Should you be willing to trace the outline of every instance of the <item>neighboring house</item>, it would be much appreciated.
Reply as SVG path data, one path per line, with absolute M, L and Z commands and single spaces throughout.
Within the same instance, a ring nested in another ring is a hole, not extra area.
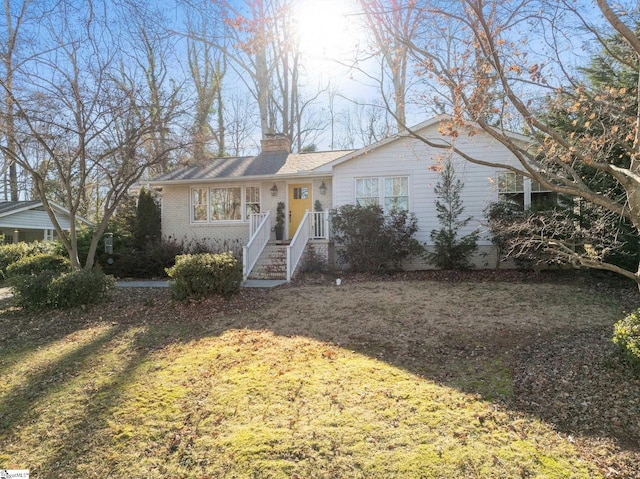
M 428 244 L 431 230 L 440 228 L 436 217 L 434 188 L 439 181 L 438 162 L 449 153 L 445 150 L 433 148 L 408 135 L 399 134 L 358 150 L 291 154 L 289 140 L 281 136 L 263 139 L 261 153 L 254 157 L 215 158 L 205 164 L 185 167 L 152 179 L 148 184 L 162 189 L 162 234 L 180 241 L 219 244 L 238 241 L 244 245 L 245 276 L 291 278 L 307 245 L 313 243 L 315 252 L 325 255 L 331 262 L 333 249 L 330 239 L 328 211 L 345 204 L 379 204 L 384 208 L 405 208 L 418 217 L 418 240 Z M 509 172 L 467 162 L 453 154 L 456 175 L 463 183 L 464 216 L 474 217 L 464 234 L 480 227 L 486 206 L 502 197 L 520 200 L 523 206 L 529 205 L 541 193 L 530 182 Z M 456 140 L 456 147 L 476 157 L 502 163 L 517 161 L 505 147 L 485 133 L 477 132 L 473 135 L 460 135 Z M 274 245 L 274 218 L 278 202 L 285 203 L 285 239 L 292 242 L 284 246 Z M 434 140 L 443 138 L 439 131 L 440 118 L 434 118 L 414 127 L 413 131 Z M 479 242 L 481 252 L 475 264 L 480 267 L 496 263 L 486 255 L 495 253 L 490 241 L 485 234 Z M 420 257 L 405 264 L 408 270 L 429 268 Z M 526 137 L 514 133 L 513 140 L 527 142 Z
M 0 231 L 4 244 L 21 242 L 46 241 L 54 240 L 56 235 L 54 227 L 40 200 L 31 201 L 10 201 L 0 202 Z M 68 211 L 60 206 L 51 204 L 57 219 L 63 230 L 70 230 L 70 219 Z M 87 221 L 78 217 L 78 223 L 91 224 Z

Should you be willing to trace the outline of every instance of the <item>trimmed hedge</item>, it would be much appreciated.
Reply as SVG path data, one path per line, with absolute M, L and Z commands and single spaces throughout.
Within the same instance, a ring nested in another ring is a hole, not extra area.
M 27 309 L 45 309 L 67 308 L 89 304 L 93 304 L 103 301 L 115 285 L 115 279 L 98 270 L 82 270 L 62 273 L 50 270 L 45 270 L 31 274 L 25 274 L 13 276 L 9 279 L 17 304 Z
M 178 255 L 174 266 L 165 270 L 174 281 L 171 286 L 172 294 L 175 299 L 182 300 L 189 298 L 202 298 L 213 294 L 217 294 L 226 298 L 238 292 L 242 281 L 242 264 L 230 252 L 215 254 L 211 253 Z
M 41 253 L 24 257 L 9 265 L 6 270 L 5 277 L 9 279 L 17 276 L 38 274 L 48 270 L 59 274 L 70 271 L 71 268 L 69 259 L 59 255 L 47 253 Z
M 32 243 L 20 242 L 20 243 L 0 245 L 0 279 L 6 279 L 6 271 L 9 266 L 25 257 L 43 253 L 54 253 L 56 245 L 52 243 L 34 242 Z
M 49 285 L 47 301 L 49 306 L 53 308 L 67 308 L 89 304 L 94 304 L 102 301 L 107 298 L 110 292 L 115 287 L 115 280 L 112 276 L 108 276 L 99 270 L 80 270 L 62 274 L 63 275 L 53 278 Z
M 14 276 L 8 280 L 13 292 L 16 304 L 25 308 L 32 309 L 42 309 L 48 306 L 48 294 L 49 286 L 54 278 L 60 274 L 53 271 L 43 271 L 36 274 L 22 275 Z
M 100 263 L 106 273 L 122 278 L 130 277 L 141 278 L 151 278 L 164 277 L 166 274 L 166 269 L 174 265 L 176 256 L 183 253 L 182 245 L 174 241 L 163 241 L 156 244 L 148 244 L 143 250 L 136 250 L 129 248 L 120 250 L 111 255 L 104 254 L 100 258 Z M 113 261 L 106 261 L 110 257 Z
M 628 315 L 623 319 L 614 324 L 613 342 L 617 345 L 622 356 L 635 372 L 640 374 L 640 308 Z

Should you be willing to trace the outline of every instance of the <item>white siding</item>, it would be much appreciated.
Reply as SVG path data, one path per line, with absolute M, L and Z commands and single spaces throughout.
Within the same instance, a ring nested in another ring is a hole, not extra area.
M 374 177 L 409 176 L 409 211 L 417 215 L 419 230 L 416 238 L 423 243 L 430 243 L 430 231 L 440 227 L 436 215 L 435 204 L 436 196 L 434 189 L 439 180 L 439 174 L 436 170 L 440 160 L 446 157 L 447 151 L 431 148 L 417 140 L 410 138 L 403 138 L 345 162 L 334 167 L 333 190 L 333 203 L 337 206 L 355 203 L 355 178 Z M 466 161 L 456 155 L 452 159 L 457 176 L 464 184 L 462 198 L 465 209 L 461 219 L 471 216 L 473 218 L 467 227 L 461 234 L 466 234 L 476 229 L 483 229 L 484 215 L 483 210 L 490 202 L 497 201 L 497 192 L 495 187 L 496 169 L 474 164 Z M 456 146 L 466 153 L 474 157 L 503 163 L 516 161 L 508 150 L 485 134 L 481 133 L 471 137 L 461 137 L 457 139 Z M 438 125 L 434 125 L 430 131 L 420 132 L 433 139 L 437 134 Z M 480 240 L 479 245 L 490 245 L 491 243 L 485 233 Z
M 43 210 L 26 210 L 2 217 L 0 217 L 0 228 L 31 229 L 49 229 L 53 228 L 48 214 Z M 63 216 L 58 212 L 57 218 L 62 228 L 68 230 L 71 225 L 67 216 Z

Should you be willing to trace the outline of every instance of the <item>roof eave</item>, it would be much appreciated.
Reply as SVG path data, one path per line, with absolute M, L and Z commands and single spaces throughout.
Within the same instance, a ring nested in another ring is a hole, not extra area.
M 419 132 L 451 117 L 450 115 L 438 115 L 409 128 L 412 131 L 404 130 L 388 137 L 338 158 L 324 165 L 325 166 L 331 168 L 346 162 L 354 158 L 365 155 L 386 145 L 405 138 L 416 138 L 411 132 Z M 513 132 L 503 131 L 504 134 L 513 140 L 527 143 L 531 141 L 531 138 L 525 135 Z
M 246 182 L 263 181 L 274 181 L 292 179 L 297 179 L 303 177 L 330 177 L 334 174 L 330 171 L 315 171 L 311 170 L 302 172 L 270 175 L 259 175 L 236 177 L 192 178 L 190 179 L 163 180 L 157 181 L 147 181 L 146 184 L 153 186 L 162 186 L 210 183 Z
M 42 201 L 38 200 L 35 204 L 27 205 L 14 209 L 4 212 L 0 213 L 0 218 L 31 210 L 35 208 L 43 207 L 44 205 Z M 71 217 L 70 211 L 55 202 L 49 201 L 51 208 L 56 212 L 65 214 Z M 86 224 L 87 225 L 93 225 L 92 222 L 79 215 L 76 215 L 76 220 Z

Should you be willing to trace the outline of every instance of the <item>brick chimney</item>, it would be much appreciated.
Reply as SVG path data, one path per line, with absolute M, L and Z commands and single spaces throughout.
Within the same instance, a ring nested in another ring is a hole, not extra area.
M 268 152 L 282 152 L 291 153 L 291 140 L 285 135 L 281 133 L 276 133 L 274 134 L 265 134 L 263 139 L 261 139 L 261 150 L 263 153 Z

